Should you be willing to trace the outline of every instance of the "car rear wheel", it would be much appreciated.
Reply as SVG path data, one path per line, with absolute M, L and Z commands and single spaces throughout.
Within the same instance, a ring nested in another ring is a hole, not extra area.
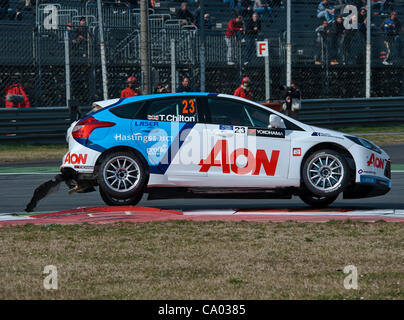
M 333 150 L 319 150 L 310 155 L 305 162 L 302 169 L 302 179 L 305 187 L 309 193 L 318 198 L 331 198 L 338 195 L 344 189 L 348 182 L 349 178 L 349 167 L 343 155 Z
M 141 193 L 132 198 L 124 199 L 119 199 L 111 197 L 110 195 L 105 192 L 104 192 L 102 188 L 99 188 L 100 195 L 103 200 L 107 205 L 112 206 L 120 206 L 135 205 L 139 203 L 142 198 L 143 194 Z
M 328 206 L 336 200 L 338 196 L 324 197 L 320 197 L 309 194 L 301 194 L 299 196 L 302 201 L 311 206 L 317 208 L 323 208 Z
M 101 190 L 112 199 L 116 199 L 123 200 L 136 198 L 142 195 L 148 179 L 147 172 L 143 163 L 140 158 L 131 152 L 118 152 L 120 151 L 107 155 L 100 165 L 97 179 Z

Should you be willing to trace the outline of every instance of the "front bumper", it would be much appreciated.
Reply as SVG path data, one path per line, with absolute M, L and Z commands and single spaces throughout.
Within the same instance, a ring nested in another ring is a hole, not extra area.
M 391 188 L 391 184 L 389 180 L 377 177 L 365 177 L 364 175 L 364 179 L 361 179 L 365 182 L 356 183 L 349 187 L 344 190 L 343 195 L 344 199 L 352 199 L 372 197 L 380 196 L 385 194 L 389 192 Z

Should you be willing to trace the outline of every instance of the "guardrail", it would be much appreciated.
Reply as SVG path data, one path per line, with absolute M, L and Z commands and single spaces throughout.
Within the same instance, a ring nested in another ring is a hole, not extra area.
M 404 97 L 390 97 L 386 98 L 372 98 L 368 99 L 364 98 L 336 99 L 311 99 L 303 100 L 302 105 L 302 109 L 299 115 L 299 121 L 318 126 L 331 128 L 347 126 L 376 125 L 388 125 L 404 123 Z
M 303 100 L 302 105 L 302 109 L 299 115 L 299 120 L 305 123 L 328 128 L 348 126 L 375 125 L 390 125 L 404 123 L 404 97 L 392 97 L 394 98 L 348 99 L 317 99 Z M 0 143 L 65 143 L 65 133 L 71 122 L 70 112 L 67 108 L 59 107 L 47 108 L 0 109 Z M 87 112 L 90 107 L 82 107 L 81 112 Z

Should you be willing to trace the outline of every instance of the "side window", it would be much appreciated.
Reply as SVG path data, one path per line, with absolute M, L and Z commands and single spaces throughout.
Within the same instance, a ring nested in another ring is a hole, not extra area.
M 137 102 L 135 103 L 130 103 L 118 106 L 110 109 L 110 112 L 117 116 L 121 118 L 132 119 L 134 118 L 136 114 L 141 108 L 143 104 L 143 102 Z
M 150 101 L 147 106 L 146 115 L 147 120 L 165 121 L 172 122 L 198 122 L 197 105 L 197 101 L 195 98 L 185 97 L 180 97 L 179 98 L 163 99 L 155 100 Z
M 211 123 L 214 124 L 232 125 L 247 126 L 252 126 L 252 123 L 244 109 L 244 105 L 240 102 L 227 99 L 218 99 L 208 98 L 208 107 L 211 118 Z
M 251 119 L 252 125 L 254 127 L 259 127 L 268 128 L 269 126 L 269 119 L 271 114 L 272 113 L 268 111 L 263 109 L 252 107 L 254 106 L 245 105 L 245 111 L 250 119 Z

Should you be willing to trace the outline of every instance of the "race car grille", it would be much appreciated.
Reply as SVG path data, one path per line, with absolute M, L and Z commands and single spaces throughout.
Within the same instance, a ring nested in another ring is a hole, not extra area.
M 388 178 L 390 179 L 391 177 L 391 161 L 389 160 L 386 161 L 386 166 L 384 171 L 384 175 Z

